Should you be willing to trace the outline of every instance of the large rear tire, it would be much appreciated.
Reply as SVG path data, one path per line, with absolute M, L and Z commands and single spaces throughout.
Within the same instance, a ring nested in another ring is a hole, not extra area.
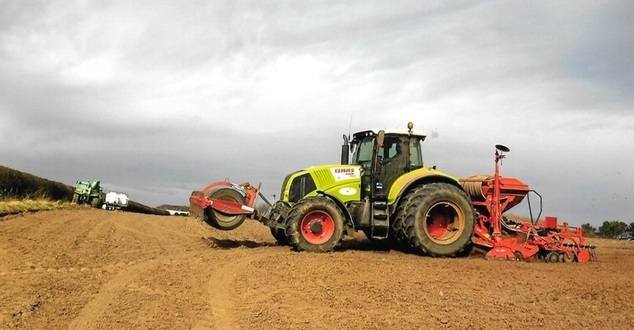
M 411 190 L 404 195 L 399 202 L 397 209 L 395 213 L 394 220 L 391 227 L 391 233 L 399 248 L 405 251 L 410 251 L 411 249 L 405 228 L 406 216 L 406 207 L 410 202 L 412 198 L 414 198 L 424 186 L 419 186 Z
M 336 203 L 326 197 L 312 197 L 301 200 L 292 207 L 288 215 L 286 234 L 291 245 L 298 251 L 323 252 L 332 251 L 340 241 L 343 235 L 344 223 L 344 216 Z
M 470 245 L 475 223 L 475 212 L 469 199 L 463 191 L 453 185 L 444 183 L 431 183 L 414 190 L 408 198 L 404 207 L 404 215 L 402 219 L 402 237 L 406 238 L 409 246 L 416 252 L 433 256 L 446 257 L 458 255 Z
M 211 208 L 206 211 L 205 221 L 215 228 L 222 230 L 232 230 L 240 226 L 246 220 L 246 214 L 241 214 L 233 215 L 222 213 Z M 227 187 L 224 187 L 210 191 L 205 195 L 209 199 L 219 199 L 243 205 L 245 204 L 245 200 L 242 194 L 235 190 Z

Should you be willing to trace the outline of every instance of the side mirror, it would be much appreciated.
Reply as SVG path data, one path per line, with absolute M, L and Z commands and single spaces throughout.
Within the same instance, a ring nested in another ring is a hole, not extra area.
M 385 132 L 382 130 L 381 129 L 378 133 L 376 139 L 378 148 L 379 147 L 383 147 L 385 135 Z

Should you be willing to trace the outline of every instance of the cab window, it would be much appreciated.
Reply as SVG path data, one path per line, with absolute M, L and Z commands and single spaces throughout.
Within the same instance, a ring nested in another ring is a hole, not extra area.
M 383 162 L 387 162 L 391 160 L 397 156 L 401 153 L 400 146 L 400 140 L 396 137 L 385 137 L 383 146 L 379 150 L 379 155 L 381 155 Z
M 409 159 L 410 165 L 409 163 L 410 168 L 414 168 L 423 167 L 423 162 L 421 148 L 420 139 L 410 139 L 410 145 L 409 143 L 410 151 L 410 161 Z
M 367 170 L 369 170 L 371 166 L 373 153 L 374 143 L 374 137 L 370 137 L 363 138 L 360 142 L 354 153 L 354 157 L 353 157 L 355 164 L 363 166 Z

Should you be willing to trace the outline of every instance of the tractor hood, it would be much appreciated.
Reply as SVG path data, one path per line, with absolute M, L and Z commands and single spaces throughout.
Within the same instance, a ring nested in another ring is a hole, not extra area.
M 338 199 L 342 202 L 357 201 L 360 199 L 360 189 L 361 167 L 358 165 L 349 165 L 333 164 L 329 165 L 312 166 L 293 173 L 286 177 L 283 184 L 281 194 L 281 199 L 286 202 L 293 203 L 304 197 L 308 197 L 316 195 L 321 191 Z

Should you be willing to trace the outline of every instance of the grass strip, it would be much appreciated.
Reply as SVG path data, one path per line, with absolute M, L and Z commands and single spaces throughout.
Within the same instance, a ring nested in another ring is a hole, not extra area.
M 15 200 L 0 200 L 0 216 L 15 214 L 26 212 L 40 211 L 45 210 L 65 209 L 67 208 L 76 207 L 77 206 L 66 201 L 55 201 L 43 199 L 27 199 L 19 200 Z

